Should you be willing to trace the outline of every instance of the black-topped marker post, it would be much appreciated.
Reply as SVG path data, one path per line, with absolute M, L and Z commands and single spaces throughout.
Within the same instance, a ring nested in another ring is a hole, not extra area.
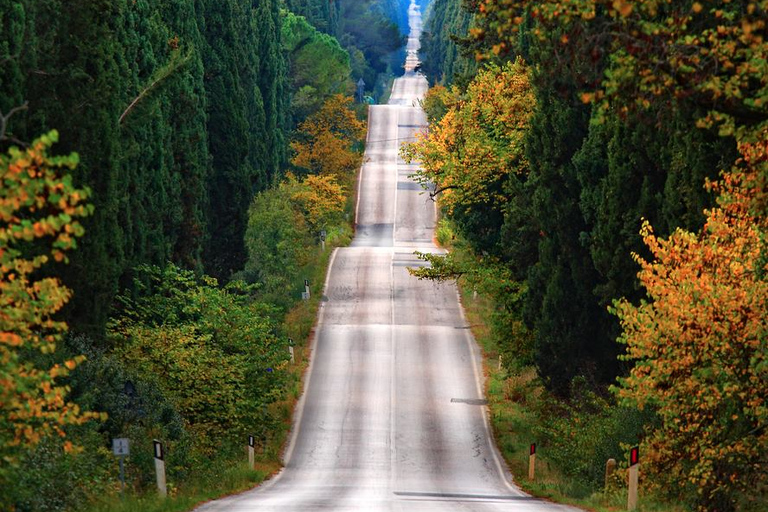
M 248 461 L 250 470 L 254 470 L 255 466 L 255 437 L 252 435 L 248 435 Z
M 154 459 L 156 472 L 158 492 L 160 496 L 165 497 L 167 496 L 167 491 L 164 456 L 164 448 L 162 442 L 157 439 L 153 440 L 154 452 Z

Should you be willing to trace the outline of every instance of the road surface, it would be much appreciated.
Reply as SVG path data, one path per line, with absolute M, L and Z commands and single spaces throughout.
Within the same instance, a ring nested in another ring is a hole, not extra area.
M 422 16 L 414 3 L 410 10 L 411 29 L 405 75 L 396 81 L 389 105 L 370 107 L 368 144 L 361 174 L 356 236 L 351 246 L 335 251 L 328 275 L 304 394 L 298 405 L 293 432 L 285 454 L 286 467 L 278 476 L 255 490 L 203 505 L 198 512 L 295 511 L 499 511 L 548 512 L 574 510 L 530 498 L 513 486 L 494 446 L 482 400 L 481 369 L 478 350 L 466 324 L 455 287 L 418 281 L 407 274 L 407 267 L 418 264 L 413 250 L 438 251 L 432 242 L 436 207 L 409 177 L 416 167 L 406 165 L 398 158 L 398 147 L 427 125 L 418 101 L 428 88 L 425 78 L 415 72 Z

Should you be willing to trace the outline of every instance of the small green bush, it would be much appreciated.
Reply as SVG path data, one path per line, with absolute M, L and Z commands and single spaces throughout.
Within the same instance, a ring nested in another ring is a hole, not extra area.
M 605 463 L 611 457 L 620 463 L 627 458 L 626 446 L 639 444 L 646 427 L 654 421 L 653 413 L 616 405 L 611 399 L 598 394 L 587 386 L 585 378 L 577 377 L 572 383 L 572 398 L 568 403 L 548 396 L 539 408 L 536 432 L 547 458 L 561 473 L 569 478 L 566 494 L 576 497 L 584 497 L 604 487 Z

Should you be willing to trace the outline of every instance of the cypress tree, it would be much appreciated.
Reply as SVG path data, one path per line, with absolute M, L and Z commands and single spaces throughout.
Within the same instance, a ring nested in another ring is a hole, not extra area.
M 31 14 L 31 25 L 39 36 L 36 43 L 25 50 L 25 96 L 30 102 L 28 122 L 23 138 L 30 141 L 35 134 L 54 127 L 61 130 L 61 141 L 56 150 L 64 153 L 78 151 L 82 160 L 74 175 L 78 185 L 92 188 L 95 213 L 83 222 L 87 234 L 71 258 L 72 263 L 61 270 L 66 284 L 76 290 L 70 309 L 70 321 L 80 330 L 99 334 L 105 324 L 125 261 L 125 236 L 122 223 L 118 216 L 124 183 L 120 175 L 121 148 L 118 121 L 127 85 L 120 57 L 120 36 L 124 22 L 125 2 L 75 0 L 66 2 L 45 0 L 37 2 L 26 1 L 27 12 Z
M 538 261 L 528 272 L 529 291 L 525 314 L 527 322 L 534 332 L 535 360 L 541 376 L 554 392 L 566 396 L 571 381 L 575 376 L 585 375 L 597 382 L 611 381 L 616 372 L 616 349 L 614 344 L 599 332 L 600 318 L 608 313 L 599 308 L 592 294 L 597 278 L 588 249 L 582 244 L 582 234 L 588 229 L 579 208 L 581 190 L 572 158 L 581 146 L 587 133 L 589 108 L 576 107 L 551 88 L 539 91 L 537 109 L 531 124 L 527 145 L 527 153 L 534 176 L 533 211 L 541 231 L 538 247 Z
M 212 168 L 208 186 L 210 201 L 210 234 L 205 253 L 205 269 L 215 277 L 226 278 L 233 272 L 242 269 L 246 259 L 243 238 L 247 221 L 247 210 L 254 193 L 265 186 L 285 158 L 282 137 L 277 131 L 282 128 L 284 114 L 282 56 L 279 50 L 278 6 L 275 0 L 261 0 L 252 8 L 252 2 L 244 0 L 205 0 L 199 12 L 205 25 L 204 35 L 205 43 L 204 59 L 208 113 L 208 128 Z
M 56 151 L 80 153 L 81 163 L 74 175 L 78 185 L 92 188 L 95 214 L 84 222 L 87 232 L 70 265 L 61 270 L 66 282 L 75 292 L 68 316 L 74 330 L 102 334 L 117 288 L 130 285 L 133 268 L 140 263 L 161 264 L 170 261 L 202 271 L 204 244 L 211 269 L 222 276 L 241 266 L 244 256 L 242 241 L 246 211 L 254 191 L 265 186 L 286 160 L 283 137 L 285 109 L 284 64 L 280 49 L 277 0 L 215 2 L 211 0 L 107 1 L 16 0 L 0 5 L 1 58 L 5 64 L 0 71 L 0 108 L 4 111 L 29 99 L 29 111 L 12 119 L 13 136 L 28 141 L 47 129 L 58 128 L 62 137 Z

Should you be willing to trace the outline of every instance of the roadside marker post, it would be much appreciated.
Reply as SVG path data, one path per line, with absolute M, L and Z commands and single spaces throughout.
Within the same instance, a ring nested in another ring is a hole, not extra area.
M 535 470 L 536 448 L 536 443 L 532 443 L 530 446 L 529 463 L 528 477 L 530 481 L 533 481 L 535 477 Z
M 628 510 L 632 511 L 637 509 L 638 497 L 639 463 L 639 447 L 636 446 L 631 448 L 630 453 L 629 479 L 628 498 Z
M 325 251 L 325 245 L 326 239 L 327 233 L 326 235 L 326 230 L 321 230 L 320 234 L 321 246 L 322 251 Z
M 167 489 L 165 468 L 164 455 L 164 448 L 162 442 L 157 439 L 153 440 L 154 454 L 154 458 L 156 473 L 158 492 L 160 496 L 165 497 L 167 496 Z
M 119 476 L 121 484 L 121 496 L 124 495 L 125 485 L 125 478 L 124 461 L 125 457 L 129 455 L 130 449 L 130 443 L 128 438 L 115 438 L 113 441 L 113 454 L 119 458 Z
M 255 466 L 255 437 L 252 435 L 248 435 L 248 461 L 250 470 L 254 470 Z
M 292 337 L 288 339 L 289 344 L 289 348 L 290 360 L 291 364 L 295 364 L 295 354 L 294 343 Z
M 610 480 L 616 469 L 617 463 L 615 459 L 611 458 L 606 462 L 605 475 L 605 488 L 607 489 L 609 486 Z
M 309 280 L 305 278 L 304 282 L 305 288 L 305 290 L 302 294 L 302 299 L 305 300 L 309 300 L 310 298 L 310 289 Z

